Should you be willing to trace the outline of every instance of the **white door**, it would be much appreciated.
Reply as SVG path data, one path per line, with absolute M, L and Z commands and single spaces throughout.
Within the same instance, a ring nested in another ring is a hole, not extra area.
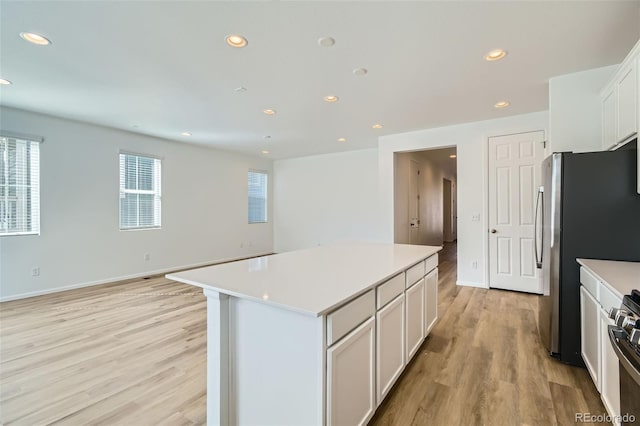
M 611 417 L 620 416 L 620 400 L 619 377 L 619 362 L 609 338 L 608 331 L 608 326 L 614 324 L 604 309 L 600 308 L 600 357 L 601 365 L 600 380 L 601 384 L 600 388 L 602 400 Z
M 419 206 L 420 196 L 419 179 L 420 171 L 418 162 L 411 160 L 410 163 L 410 176 L 409 199 L 409 215 L 410 237 L 410 244 L 420 244 L 419 231 L 419 227 L 420 223 L 419 218 Z
M 425 276 L 425 290 L 424 288 L 425 296 L 425 337 L 431 331 L 437 320 L 438 292 L 438 269 L 436 268 Z
M 541 165 L 544 154 L 544 131 L 526 133 L 494 137 L 489 138 L 489 262 L 489 287 L 534 293 L 541 293 L 541 285 L 535 264 L 534 237 L 535 204 L 537 189 L 541 181 Z
M 377 354 L 376 358 L 377 370 L 377 402 L 382 401 L 395 382 L 402 372 L 405 365 L 404 360 L 404 294 L 400 294 L 396 299 L 377 312 L 377 324 L 376 328 L 377 338 Z
M 584 286 L 580 286 L 580 321 L 581 343 L 581 354 L 587 369 L 598 391 L 600 391 L 601 387 L 600 379 L 599 375 L 601 366 L 600 361 L 600 321 L 599 312 L 600 308 L 599 304 L 591 294 L 586 290 Z
M 327 397 L 328 401 L 327 414 L 329 426 L 356 425 L 365 425 L 373 415 L 376 406 L 375 399 L 375 316 L 371 318 L 357 328 L 337 343 L 327 350 Z
M 405 318 L 406 342 L 406 362 L 408 363 L 418 350 L 424 338 L 424 278 L 405 291 L 405 310 L 406 314 Z
M 453 242 L 453 223 L 452 200 L 452 182 L 445 178 L 443 181 L 443 240 L 446 242 Z

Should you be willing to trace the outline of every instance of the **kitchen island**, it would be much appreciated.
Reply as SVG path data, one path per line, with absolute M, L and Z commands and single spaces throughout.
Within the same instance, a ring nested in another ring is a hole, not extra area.
M 442 247 L 375 243 L 357 243 L 327 246 L 267 256 L 170 274 L 166 278 L 203 288 L 207 301 L 207 424 L 212 425 L 334 425 L 367 423 L 437 320 L 437 253 Z

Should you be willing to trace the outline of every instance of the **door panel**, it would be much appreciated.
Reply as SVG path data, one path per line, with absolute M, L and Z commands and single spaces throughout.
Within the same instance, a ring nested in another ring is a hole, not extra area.
M 410 165 L 409 212 L 410 240 L 410 244 L 420 244 L 420 219 L 420 208 L 419 210 L 420 192 L 419 177 L 420 171 L 418 162 L 411 160 Z
M 489 225 L 491 233 L 489 235 L 489 287 L 536 293 L 541 293 L 540 282 L 535 264 L 534 241 L 535 199 L 541 176 L 540 169 L 544 153 L 544 131 L 493 137 L 489 138 Z

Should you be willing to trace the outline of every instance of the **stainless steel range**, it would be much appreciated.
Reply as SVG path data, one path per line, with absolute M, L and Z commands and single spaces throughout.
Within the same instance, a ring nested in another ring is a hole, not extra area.
M 615 324 L 608 327 L 609 338 L 619 361 L 620 391 L 620 410 L 622 418 L 622 425 L 640 424 L 640 290 L 633 290 L 630 295 L 625 295 L 620 309 L 611 309 L 610 317 L 615 320 Z

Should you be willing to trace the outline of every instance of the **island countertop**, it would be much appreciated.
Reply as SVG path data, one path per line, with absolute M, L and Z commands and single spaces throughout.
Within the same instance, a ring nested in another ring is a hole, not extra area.
M 631 293 L 632 289 L 640 289 L 640 262 L 615 261 L 592 259 L 584 259 L 578 258 L 577 262 L 584 267 L 604 284 L 620 298 Z
M 443 247 L 384 243 L 357 243 L 353 244 L 339 244 L 289 252 L 189 270 L 165 275 L 169 279 L 240 298 L 248 299 L 317 317 L 325 314 L 417 263 L 437 253 Z

